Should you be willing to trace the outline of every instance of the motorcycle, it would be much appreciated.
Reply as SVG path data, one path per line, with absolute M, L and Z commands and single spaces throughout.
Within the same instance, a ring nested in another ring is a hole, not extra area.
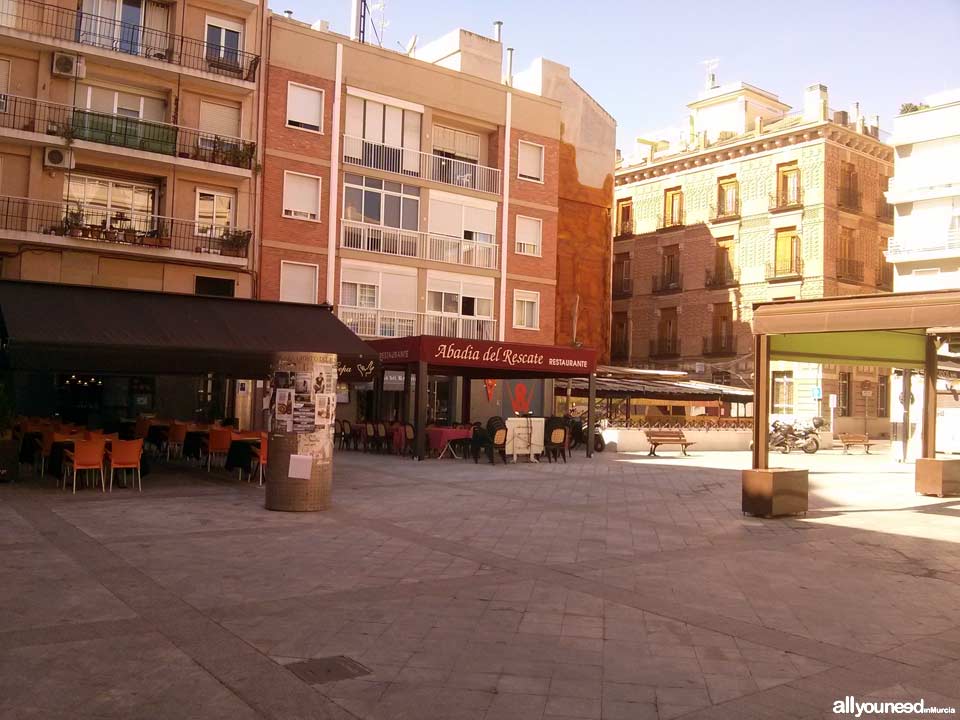
M 818 430 L 826 424 L 822 417 L 814 417 L 810 423 L 788 423 L 777 420 L 772 423 L 769 438 L 769 446 L 771 450 L 777 449 L 783 454 L 787 454 L 793 450 L 801 450 L 805 453 L 810 454 L 816 453 L 820 447 L 819 435 Z
M 567 416 L 570 429 L 570 450 L 577 448 L 581 444 L 585 445 L 587 437 L 587 415 L 579 417 Z M 607 423 L 601 420 L 595 421 L 594 432 L 594 452 L 603 452 L 605 448 L 606 443 L 602 435 L 603 426 Z

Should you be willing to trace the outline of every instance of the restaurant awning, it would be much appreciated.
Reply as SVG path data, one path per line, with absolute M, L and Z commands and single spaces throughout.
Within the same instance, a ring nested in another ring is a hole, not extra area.
M 376 359 L 376 352 L 336 318 L 328 305 L 311 305 L 19 281 L 0 281 L 0 334 L 6 365 L 15 370 L 105 372 L 140 374 L 192 374 L 215 372 L 240 377 L 257 377 L 268 373 L 271 356 L 277 352 L 311 352 L 334 353 L 341 357 Z
M 644 378 L 626 377 L 615 374 L 611 376 L 598 376 L 596 382 L 596 392 L 598 397 L 631 398 L 663 402 L 647 403 L 648 404 L 668 405 L 673 404 L 695 405 L 700 402 L 750 403 L 754 394 L 748 389 L 679 378 Z M 587 383 L 579 378 L 570 380 L 572 392 L 583 394 L 587 389 Z M 556 386 L 555 393 L 562 396 L 566 391 L 563 386 Z

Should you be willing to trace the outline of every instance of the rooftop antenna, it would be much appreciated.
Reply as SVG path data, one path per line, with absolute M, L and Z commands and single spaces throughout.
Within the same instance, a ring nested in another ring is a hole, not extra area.
M 718 86 L 716 79 L 716 70 L 719 64 L 720 60 L 718 57 L 701 61 L 701 64 L 705 66 L 706 78 L 705 89 L 708 91 L 717 88 Z
M 370 3 L 368 7 L 371 17 L 371 27 L 380 47 L 383 47 L 385 32 L 390 23 L 386 18 L 386 0 L 377 0 L 377 2 Z
M 413 34 L 407 43 L 406 46 L 402 45 L 398 40 L 397 43 L 398 46 L 404 49 L 404 53 L 409 57 L 413 57 L 415 52 L 418 39 L 418 34 Z

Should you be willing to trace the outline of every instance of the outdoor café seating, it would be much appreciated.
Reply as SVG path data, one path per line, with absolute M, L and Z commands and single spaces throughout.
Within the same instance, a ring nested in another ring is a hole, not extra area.
M 126 441 L 118 440 L 112 442 L 106 458 L 110 466 L 109 488 L 112 492 L 114 474 L 115 470 L 133 470 L 137 481 L 138 491 L 142 492 L 141 461 L 143 451 L 144 439 L 140 439 Z
M 65 487 L 68 474 L 72 474 L 73 488 L 73 494 L 76 491 L 77 472 L 92 471 L 99 472 L 102 491 L 107 491 L 103 466 L 105 451 L 105 443 L 104 439 L 84 440 L 78 440 L 73 441 L 73 450 L 64 450 L 65 464 L 63 470 L 63 482 Z

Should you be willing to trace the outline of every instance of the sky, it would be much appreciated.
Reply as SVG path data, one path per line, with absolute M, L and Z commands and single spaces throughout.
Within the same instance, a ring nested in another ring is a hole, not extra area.
M 503 45 L 515 48 L 514 72 L 524 69 L 539 55 L 570 66 L 573 77 L 618 121 L 618 146 L 628 151 L 638 135 L 648 136 L 658 130 L 682 126 L 688 113 L 686 106 L 704 88 L 704 60 L 718 58 L 717 79 L 720 84 L 742 80 L 777 94 L 782 101 L 800 109 L 804 87 L 818 82 L 828 87 L 830 107 L 847 110 L 857 100 L 867 118 L 879 113 L 882 129 L 889 130 L 900 105 L 943 90 L 960 87 L 960 0 L 808 0 L 798 3 L 749 0 L 638 1 L 615 4 L 561 0 L 368 0 L 374 18 L 384 18 L 383 46 L 400 51 L 416 33 L 419 46 L 457 27 L 492 36 L 492 21 L 503 20 Z M 294 17 L 303 21 L 328 20 L 333 31 L 349 33 L 350 0 L 270 0 L 273 11 L 294 10 Z M 368 29 L 368 42 L 377 42 Z

